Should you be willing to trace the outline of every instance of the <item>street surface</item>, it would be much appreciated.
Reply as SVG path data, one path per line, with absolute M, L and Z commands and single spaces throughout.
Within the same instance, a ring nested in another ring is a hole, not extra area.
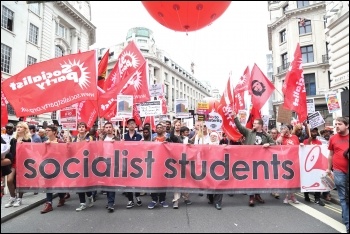
M 118 192 L 116 196 L 116 205 L 114 213 L 108 213 L 105 207 L 107 200 L 105 195 L 99 194 L 95 206 L 79 212 L 74 211 L 80 203 L 77 194 L 71 193 L 71 197 L 63 207 L 56 207 L 59 199 L 55 198 L 53 204 L 54 210 L 46 214 L 40 214 L 43 205 L 34 208 L 1 224 L 1 233 L 10 233 L 27 232 L 32 233 L 57 232 L 66 233 L 71 232 L 75 233 L 82 232 L 112 232 L 123 233 L 127 232 L 186 233 L 212 233 L 227 232 L 240 233 L 244 232 L 277 233 L 334 233 L 345 232 L 345 228 L 341 221 L 341 209 L 339 205 L 328 203 L 323 207 L 313 203 L 305 203 L 301 192 L 296 194 L 300 204 L 283 204 L 282 196 L 277 200 L 269 194 L 261 194 L 266 204 L 257 204 L 253 207 L 248 207 L 248 195 L 236 194 L 232 197 L 224 194 L 222 210 L 216 210 L 213 205 L 208 205 L 206 195 L 201 197 L 196 194 L 189 195 L 194 204 L 186 206 L 181 200 L 179 209 L 175 211 L 170 203 L 168 209 L 158 206 L 151 211 L 146 207 L 151 200 L 150 195 L 142 196 L 143 206 L 126 209 L 127 199 Z M 167 198 L 168 203 L 172 198 L 172 193 L 168 193 Z M 6 209 L 17 209 L 12 207 Z

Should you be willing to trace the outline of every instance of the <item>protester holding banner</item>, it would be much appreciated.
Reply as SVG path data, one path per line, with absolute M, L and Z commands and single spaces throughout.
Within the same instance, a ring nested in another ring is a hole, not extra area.
M 210 137 L 207 126 L 205 124 L 203 125 L 201 124 L 199 128 L 199 130 L 196 135 L 195 137 L 194 144 L 209 144 L 210 142 Z
M 278 144 L 276 143 L 278 136 L 279 138 L 279 132 L 277 128 L 273 128 L 270 130 L 270 134 L 275 143 Z M 271 195 L 275 197 L 277 199 L 279 199 L 279 193 L 271 193 Z
M 19 196 L 16 198 L 15 184 L 16 172 L 16 147 L 17 143 L 27 142 L 31 142 L 31 135 L 29 129 L 29 128 L 26 122 L 19 122 L 16 127 L 16 134 L 15 138 L 12 138 L 10 142 L 11 147 L 10 151 L 13 157 L 12 166 L 12 172 L 8 175 L 7 176 L 7 185 L 11 196 L 7 204 L 5 204 L 5 208 L 8 208 L 12 206 L 17 207 L 19 207 L 22 203 L 23 192 L 19 192 Z
M 343 155 L 345 151 L 349 149 L 349 119 L 346 117 L 337 117 L 335 123 L 335 127 L 337 134 L 336 134 L 330 138 L 328 149 L 330 150 L 328 158 L 328 163 L 327 174 L 331 175 L 331 172 L 333 168 L 334 180 L 338 193 L 342 210 L 342 217 L 348 233 L 349 233 L 349 205 L 345 199 L 345 189 L 346 179 L 349 168 L 349 160 Z
M 45 144 L 58 143 L 60 142 L 56 136 L 57 134 L 57 127 L 53 125 L 50 125 L 46 127 L 46 131 L 48 139 L 45 143 Z M 43 213 L 47 213 L 53 210 L 52 205 L 53 197 L 53 193 L 46 193 L 46 202 L 42 211 L 41 210 L 42 215 Z M 66 193 L 58 193 L 59 198 L 59 202 L 57 206 L 58 207 L 60 207 L 64 205 L 65 201 L 65 197 Z
M 13 124 L 11 123 L 7 123 L 5 127 L 5 134 L 1 134 L 1 136 L 7 144 L 10 144 L 11 139 L 14 138 L 14 130 L 15 128 Z
M 213 194 L 208 194 L 209 204 L 213 204 L 214 202 L 214 205 L 217 210 L 221 210 L 222 209 L 221 204 L 222 206 L 222 202 L 223 194 L 221 193 L 217 193 Z M 219 145 L 220 143 L 219 136 L 217 132 L 211 132 L 210 135 L 210 140 L 209 145 Z
M 93 136 L 91 136 L 87 130 L 87 125 L 85 122 L 81 122 L 77 125 L 78 131 L 78 135 L 74 137 L 73 136 L 72 142 L 80 142 L 84 141 L 88 142 L 93 141 Z M 83 210 L 87 208 L 87 207 L 91 207 L 95 204 L 94 203 L 92 192 L 83 192 L 78 194 L 80 202 L 80 206 L 75 210 L 78 211 L 78 212 Z M 85 193 L 88 198 L 88 202 L 86 205 L 86 202 Z
M 294 126 L 294 130 L 293 131 L 292 125 L 284 125 L 282 126 L 281 127 L 281 131 L 280 135 L 277 139 L 276 143 L 282 145 L 300 145 L 299 140 L 297 136 L 293 134 L 291 134 L 291 131 L 296 132 L 295 128 L 299 128 L 296 126 Z M 295 204 L 299 204 L 299 202 L 296 198 L 293 192 L 289 194 L 287 193 L 285 198 L 283 202 L 285 204 L 289 204 L 289 200 L 290 200 Z
M 152 202 L 151 200 L 150 204 L 149 202 L 148 209 L 152 209 L 159 203 L 162 207 L 166 208 L 168 207 L 168 203 L 165 201 L 166 197 L 166 193 L 165 192 L 161 192 L 159 193 L 151 193 Z M 159 124 L 156 125 L 156 132 L 157 136 L 152 139 L 153 142 L 166 142 L 165 129 L 163 125 L 159 123 Z
M 309 138 L 304 140 L 303 144 L 306 145 L 322 145 L 322 142 L 317 139 L 318 134 L 319 136 L 318 129 L 318 128 L 314 127 L 316 128 L 311 129 L 310 133 L 311 135 Z M 321 197 L 321 192 L 314 192 L 314 201 L 315 203 L 320 205 L 321 206 L 325 206 L 324 202 L 320 199 Z M 305 201 L 310 202 L 309 193 L 310 192 L 304 192 L 304 197 Z
M 240 133 L 245 137 L 244 143 L 242 144 L 247 145 L 261 145 L 264 147 L 268 147 L 271 145 L 275 145 L 275 143 L 269 134 L 268 134 L 264 131 L 263 130 L 263 120 L 261 119 L 255 119 L 253 123 L 253 127 L 252 129 L 248 129 L 248 128 L 242 126 L 239 120 L 235 111 L 232 111 L 232 115 L 235 124 Z M 265 203 L 265 201 L 261 198 L 260 194 L 255 194 L 255 196 L 252 194 L 248 194 L 249 196 L 249 206 L 253 207 L 255 204 L 254 205 L 254 200 L 256 200 L 260 203 Z
M 142 141 L 152 141 L 151 132 L 150 128 L 146 127 L 144 127 L 142 131 Z
M 186 205 L 191 205 L 193 201 L 189 200 L 189 193 L 186 193 L 174 192 L 174 197 L 172 201 L 173 203 L 173 209 L 178 209 L 179 207 L 179 200 L 182 195 L 182 199 L 183 198 Z M 188 139 L 189 133 L 189 128 L 184 126 L 180 128 L 180 133 L 179 142 L 177 143 L 190 144 L 189 137 Z
M 131 118 L 127 120 L 128 132 L 125 133 L 123 139 L 126 141 L 140 141 L 142 140 L 142 136 L 136 132 L 135 127 L 136 129 L 136 124 L 135 119 Z M 134 193 L 132 192 L 127 192 L 126 195 L 128 199 L 128 203 L 126 207 L 128 209 L 133 208 L 135 204 L 134 201 L 133 196 L 134 198 Z M 136 202 L 137 206 L 142 206 L 142 202 L 140 198 L 140 192 L 135 192 L 135 194 Z
M 106 122 L 104 125 L 104 134 L 100 137 L 100 141 L 109 141 L 111 142 L 118 141 L 121 139 L 114 134 L 113 133 L 113 124 L 110 122 Z M 107 194 L 107 203 L 106 207 L 109 213 L 115 212 L 114 211 L 115 201 L 115 197 L 116 193 L 111 191 L 108 191 Z

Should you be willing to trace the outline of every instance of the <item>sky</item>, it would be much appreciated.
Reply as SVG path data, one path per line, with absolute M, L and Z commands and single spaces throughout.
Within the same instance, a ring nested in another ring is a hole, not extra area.
M 252 68 L 255 62 L 265 74 L 267 65 L 266 56 L 269 52 L 268 45 L 267 25 L 269 22 L 269 14 L 266 1 L 256 2 L 250 2 L 232 1 L 226 11 L 210 25 L 196 31 L 186 33 L 184 32 L 177 32 L 172 29 L 167 28 L 159 23 L 151 16 L 143 5 L 141 1 L 120 1 L 116 2 L 112 1 L 108 2 L 102 1 L 91 1 L 92 22 L 96 27 L 96 43 L 90 48 L 104 48 L 124 42 L 129 29 L 136 27 L 145 27 L 153 31 L 155 42 L 158 48 L 168 53 L 171 59 L 190 73 L 191 71 L 191 61 L 195 63 L 194 73 L 194 77 L 201 81 L 209 81 L 211 88 L 218 88 L 222 94 L 227 83 L 230 72 L 233 79 L 237 81 L 244 71 L 247 66 Z

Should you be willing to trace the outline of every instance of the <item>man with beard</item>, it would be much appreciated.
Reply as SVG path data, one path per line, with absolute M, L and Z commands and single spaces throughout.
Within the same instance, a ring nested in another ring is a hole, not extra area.
M 337 117 L 335 123 L 336 134 L 330 138 L 328 149 L 329 149 L 328 166 L 326 173 L 331 175 L 331 170 L 333 169 L 334 180 L 337 190 L 339 197 L 342 210 L 342 218 L 347 230 L 347 233 L 349 233 L 349 205 L 346 201 L 345 196 L 346 185 L 346 180 L 349 166 L 349 162 L 348 158 L 344 157 L 344 153 L 349 147 L 349 119 L 345 117 Z
M 269 147 L 270 145 L 274 145 L 276 144 L 269 134 L 266 133 L 263 129 L 263 120 L 261 119 L 255 119 L 253 123 L 253 127 L 252 129 L 248 129 L 248 128 L 242 126 L 239 120 L 235 111 L 233 111 L 232 114 L 233 119 L 236 126 L 241 134 L 245 137 L 244 144 L 245 145 L 260 145 L 264 147 Z M 252 194 L 248 194 L 250 198 L 249 199 L 249 206 L 253 207 L 254 205 L 254 200 L 256 200 L 260 203 L 265 203 L 265 201 L 261 198 L 260 194 L 255 194 L 255 196 Z

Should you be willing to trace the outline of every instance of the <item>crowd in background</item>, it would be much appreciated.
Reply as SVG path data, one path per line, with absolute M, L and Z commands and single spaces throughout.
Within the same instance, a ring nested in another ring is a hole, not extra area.
M 116 127 L 110 122 L 106 122 L 101 129 L 94 128 L 88 129 L 85 123 L 79 123 L 77 131 L 72 135 L 73 131 L 59 130 L 58 126 L 51 125 L 40 129 L 33 125 L 29 125 L 24 122 L 20 122 L 15 126 L 11 123 L 7 124 L 1 135 L 2 144 L 11 144 L 10 152 L 2 157 L 1 165 L 2 179 L 2 195 L 4 178 L 6 176 L 8 188 L 11 196 L 5 205 L 5 208 L 21 206 L 24 193 L 16 193 L 16 150 L 16 143 L 30 142 L 50 144 L 55 143 L 63 143 L 85 141 L 144 141 L 167 142 L 185 144 L 241 145 L 260 145 L 265 148 L 274 145 L 327 145 L 330 152 L 327 173 L 333 171 L 336 188 L 338 192 L 343 213 L 343 219 L 348 231 L 348 178 L 349 120 L 345 117 L 337 117 L 334 129 L 327 127 L 320 131 L 316 128 L 309 129 L 309 125 L 305 122 L 292 125 L 282 125 L 279 130 L 275 127 L 266 132 L 262 120 L 258 119 L 254 121 L 252 130 L 247 128 L 241 124 L 235 113 L 233 113 L 234 121 L 237 128 L 242 135 L 241 139 L 235 141 L 229 140 L 224 132 L 210 131 L 204 122 L 196 122 L 193 129 L 189 129 L 183 121 L 177 119 L 173 121 L 161 121 L 154 126 L 148 123 L 137 127 L 134 119 L 128 119 L 125 128 Z M 77 212 L 93 206 L 97 196 L 97 191 L 88 191 L 84 193 L 78 193 L 80 202 Z M 147 207 L 152 209 L 159 205 L 164 208 L 170 206 L 166 201 L 167 193 L 150 193 L 151 201 Z M 141 192 L 128 192 L 124 194 L 128 200 L 125 208 L 129 209 L 135 206 L 142 206 Z M 193 204 L 188 193 L 174 192 L 172 200 L 172 207 L 178 210 L 180 198 L 187 205 Z M 207 194 L 208 204 L 213 204 L 217 210 L 221 210 L 223 194 Z M 314 201 L 321 206 L 325 205 L 321 198 L 329 202 L 331 198 L 330 192 L 314 192 Z M 107 198 L 106 207 L 109 213 L 114 211 L 115 192 L 106 192 Z M 266 203 L 259 194 L 247 194 L 249 198 L 249 206 L 254 207 L 255 203 Z M 52 204 L 53 194 L 48 192 L 46 203 L 41 213 L 46 213 L 53 210 Z M 291 202 L 296 204 L 300 203 L 293 194 L 286 194 L 282 202 L 286 204 Z M 58 207 L 62 206 L 70 196 L 69 192 L 59 194 Z M 305 202 L 310 202 L 309 193 L 304 193 Z M 277 200 L 281 196 L 277 193 L 271 193 Z

